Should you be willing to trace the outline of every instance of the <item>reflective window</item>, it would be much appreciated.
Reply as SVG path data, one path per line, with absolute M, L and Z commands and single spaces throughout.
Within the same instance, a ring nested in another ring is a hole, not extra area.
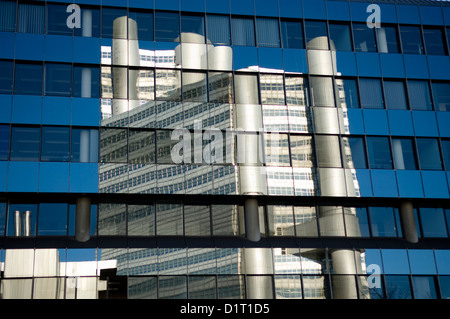
M 13 82 L 13 62 L 11 61 L 0 61 L 0 93 L 4 93 L 9 94 L 12 92 Z M 1 7 L 1 3 L 0 1 L 0 5 Z
M 427 81 L 413 80 L 408 80 L 407 84 L 408 84 L 409 101 L 412 110 L 432 110 L 432 106 L 431 99 L 429 84 Z
M 239 234 L 238 211 L 238 206 L 234 205 L 211 205 L 212 225 L 213 235 L 218 236 L 234 236 Z
M 292 166 L 297 167 L 313 167 L 314 163 L 314 155 L 312 141 L 312 137 L 310 136 L 290 135 L 290 141 L 289 145 L 291 149 L 291 154 Z
M 94 129 L 77 129 L 73 128 L 71 133 L 71 161 L 76 162 L 91 162 L 95 163 L 98 162 L 98 138 L 98 130 Z
M 88 7 L 81 6 L 81 19 L 82 21 L 81 28 L 74 28 L 73 30 L 75 36 L 92 37 L 100 37 L 100 10 Z M 65 14 L 66 18 L 68 13 Z M 86 23 L 83 25 L 83 21 Z
M 317 135 L 315 138 L 316 151 L 318 162 L 319 167 L 342 167 L 340 149 L 338 136 Z
M 358 108 L 360 107 L 357 87 L 356 80 L 352 79 L 336 79 L 335 82 L 337 87 L 340 106 L 343 108 Z
M 384 108 L 383 97 L 382 93 L 381 82 L 379 79 L 374 79 L 362 78 L 359 80 L 359 84 L 361 99 L 361 106 L 364 108 Z
M 331 24 L 330 22 L 329 26 L 330 38 L 333 44 L 331 45 L 331 49 L 334 49 L 340 51 L 351 51 L 352 49 L 350 32 L 350 28 L 349 25 L 345 24 Z
M 407 105 L 405 87 L 403 81 L 390 81 L 384 80 L 384 87 L 386 103 L 386 107 L 389 109 L 407 109 Z
M 43 69 L 41 64 L 26 64 L 16 63 L 15 66 L 14 94 L 42 95 L 42 81 Z
M 73 66 L 73 80 L 72 97 L 81 97 L 96 98 L 100 97 L 100 71 L 98 67 L 89 67 Z
M 11 155 L 10 159 L 20 161 L 39 161 L 40 139 L 40 129 L 36 127 L 12 127 L 11 135 Z
M 36 232 L 36 225 L 38 210 L 38 204 L 26 204 L 12 203 L 9 205 L 9 209 L 7 221 L 7 236 L 35 236 Z
M 171 153 L 172 147 L 172 143 L 176 143 L 178 141 L 172 141 L 171 138 L 171 131 L 167 130 L 160 130 L 156 132 L 157 150 L 156 148 L 157 159 L 157 163 L 160 164 L 169 164 L 173 163 Z
M 156 149 L 155 132 L 153 131 L 141 130 L 129 130 L 129 162 L 135 164 L 142 164 L 155 163 L 155 153 Z
M 414 276 L 412 277 L 413 285 L 413 289 L 414 299 L 437 299 L 435 281 L 434 277 L 430 276 Z
M 377 237 L 397 237 L 397 227 L 394 214 L 394 211 L 392 207 L 369 207 L 370 223 L 371 226 L 372 236 Z
M 18 24 L 18 32 L 31 33 L 44 33 L 45 20 L 44 19 L 45 14 L 44 5 L 33 4 L 23 3 L 19 3 Z
M 154 37 L 153 35 L 154 31 L 153 24 L 153 13 L 151 12 L 138 12 L 130 11 L 129 14 L 129 18 L 134 20 L 135 22 L 136 20 L 137 28 L 137 39 L 140 40 L 149 41 L 153 41 Z M 132 36 L 131 39 L 133 39 Z
M 411 299 L 412 297 L 410 281 L 408 276 L 386 275 L 385 277 L 386 285 L 386 299 Z
M 45 95 L 58 96 L 64 96 L 68 97 L 71 96 L 72 69 L 71 65 L 67 64 L 45 63 Z
M 116 163 L 127 163 L 127 129 L 104 128 L 100 128 L 100 162 L 105 163 L 111 162 Z
M 424 39 L 425 43 L 426 51 L 428 55 L 445 55 L 446 51 L 444 47 L 445 42 L 442 30 L 439 29 L 425 28 L 423 30 Z
M 312 96 L 311 99 L 313 106 L 335 106 L 335 98 L 333 80 L 331 77 L 327 77 L 311 76 L 310 79 L 311 91 Z
M 181 70 L 160 69 L 156 69 L 156 87 L 155 92 L 157 100 L 164 100 L 181 101 Z
M 155 12 L 155 41 L 174 42 L 179 42 L 180 28 L 179 16 L 177 13 L 167 12 Z
M 441 140 L 441 145 L 444 161 L 445 165 L 445 169 L 448 171 L 450 171 L 450 140 Z
M 433 93 L 435 108 L 438 111 L 450 111 L 450 83 L 432 83 Z
M 284 84 L 282 75 L 268 74 L 260 74 L 260 84 L 261 100 L 261 104 L 278 104 L 283 105 L 285 104 L 284 93 Z
M 365 23 L 353 23 L 353 33 L 355 45 L 355 50 L 358 52 L 376 52 L 377 48 L 375 40 L 375 36 L 374 29 L 368 28 Z
M 70 144 L 70 134 L 69 127 L 42 127 L 42 140 L 41 161 L 61 161 L 65 162 L 69 161 Z
M 211 223 L 210 206 L 206 205 L 202 206 L 184 205 L 184 220 L 185 236 L 211 236 Z
M 247 18 L 239 18 L 233 17 L 231 23 L 232 37 L 233 45 L 248 46 L 255 46 L 255 40 L 254 23 L 253 19 Z
M 10 129 L 9 125 L 0 125 L 0 160 L 8 160 L 9 156 L 9 152 L 10 134 Z
M 53 236 L 65 236 L 67 233 L 67 220 L 68 208 L 67 204 L 63 203 L 39 203 L 38 229 L 38 235 Z
M 183 235 L 183 216 L 182 205 L 177 203 L 157 203 L 156 206 L 157 231 L 157 235 Z
M 401 40 L 403 49 L 403 53 L 408 54 L 424 54 L 420 28 L 415 26 L 409 26 L 401 25 L 400 30 Z
M 353 208 L 344 208 L 344 212 L 346 210 L 355 210 L 354 215 L 355 213 L 358 222 L 360 234 L 355 235 L 353 234 L 349 234 L 347 231 L 347 236 L 368 237 L 370 237 L 370 230 L 368 217 L 367 208 L 363 207 L 359 207 Z
M 328 36 L 327 27 L 325 22 L 317 21 L 305 21 L 306 45 L 306 49 L 328 50 L 329 46 L 328 45 Z
M 388 138 L 384 137 L 367 137 L 367 144 L 369 160 L 370 168 L 379 169 L 387 169 L 392 168 L 392 164 L 390 148 L 389 142 Z
M 438 237 L 443 238 L 448 237 L 445 217 L 444 214 L 444 210 L 441 208 L 430 208 L 420 207 L 419 212 L 420 221 L 422 228 L 422 233 L 424 237 Z
M 232 73 L 226 72 L 208 72 L 208 86 L 209 102 L 216 103 L 234 103 L 234 91 L 233 78 Z
M 118 203 L 105 203 L 98 205 L 98 234 L 101 236 L 110 235 L 108 236 L 119 235 L 126 235 L 126 205 Z
M 443 299 L 450 299 L 450 276 L 439 276 L 439 283 L 441 295 L 442 300 Z
M 155 236 L 155 209 L 154 205 L 128 205 L 127 222 L 128 236 Z
M 319 228 L 321 236 L 345 236 L 345 227 L 343 213 L 343 208 L 340 206 L 318 206 L 317 210 L 319 218 Z
M 15 31 L 16 23 L 16 1 L 1 1 L 0 4 L 0 32 L 13 32 Z
M 256 21 L 257 38 L 258 46 L 263 47 L 280 47 L 280 37 L 278 19 L 262 18 L 257 18 Z
M 442 169 L 442 164 L 439 149 L 438 142 L 436 139 L 418 138 L 416 140 L 420 166 L 421 169 L 430 170 L 438 170 Z
M 398 169 L 402 169 L 413 170 L 417 168 L 416 165 L 415 155 L 413 147 L 412 140 L 408 139 L 404 139 L 392 138 L 392 146 L 395 168 Z
M 364 140 L 362 137 L 343 137 L 343 154 L 347 168 L 367 168 L 366 156 Z
M 181 33 L 194 33 L 198 35 L 205 36 L 204 18 L 203 16 L 191 15 L 181 15 Z M 192 37 L 181 34 L 181 42 L 185 42 L 206 43 L 204 38 L 201 39 L 197 37 L 194 38 Z
M 126 19 L 120 23 L 117 19 L 121 17 L 127 17 L 127 13 L 126 9 L 110 8 L 102 7 L 101 13 L 102 13 L 101 19 L 102 23 L 101 28 L 101 34 L 103 38 L 122 38 L 127 39 L 128 35 L 126 23 Z M 116 28 L 114 28 L 114 24 L 116 24 Z M 116 32 L 116 35 L 113 34 Z
M 384 26 L 375 29 L 376 33 L 378 47 L 378 51 L 382 53 L 400 53 L 399 46 L 398 35 L 397 28 L 393 26 Z
M 67 10 L 67 5 L 64 5 L 48 3 L 46 7 L 47 11 L 46 16 L 46 34 L 63 35 L 72 35 L 73 30 L 67 26 L 67 18 L 69 14 L 66 10 Z
M 303 37 L 303 28 L 301 22 L 291 21 L 285 21 L 281 20 L 281 32 L 283 48 L 289 48 L 302 49 L 304 48 Z
M 288 135 L 286 134 L 264 134 L 265 152 L 265 161 L 266 165 L 271 166 L 290 166 L 289 144 Z
M 299 105 L 304 106 L 309 105 L 308 92 L 308 79 L 301 77 L 294 77 L 286 76 L 285 81 L 286 101 L 287 105 Z
M 206 15 L 207 38 L 211 43 L 216 44 L 229 45 L 231 44 L 230 23 L 230 19 L 228 16 L 220 15 Z

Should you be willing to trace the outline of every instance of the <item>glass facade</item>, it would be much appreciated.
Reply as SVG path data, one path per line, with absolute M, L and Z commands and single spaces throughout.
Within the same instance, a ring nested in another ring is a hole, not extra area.
M 374 28 L 367 25 L 368 5 L 376 1 L 331 0 L 121 1 L 40 1 L 0 0 L 0 111 L 0 225 L 1 299 L 450 299 L 450 124 L 450 4 L 442 1 L 380 0 L 381 22 Z

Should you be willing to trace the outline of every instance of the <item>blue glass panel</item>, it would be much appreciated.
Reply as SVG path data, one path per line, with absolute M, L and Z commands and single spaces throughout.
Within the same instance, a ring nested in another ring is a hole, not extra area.
M 308 68 L 306 58 L 306 51 L 304 50 L 288 49 L 283 49 L 283 52 L 284 68 L 287 73 L 291 72 L 298 73 L 306 73 L 308 72 Z
M 370 173 L 370 171 L 366 169 L 356 169 L 356 178 L 358 183 L 360 196 L 363 197 L 372 197 L 373 195 L 371 178 Z
M 378 49 L 380 53 L 400 53 L 399 41 L 398 36 L 397 28 L 394 26 L 386 26 L 384 25 L 380 28 L 376 28 L 376 34 L 379 48 Z
M 420 8 L 420 14 L 421 16 L 422 24 L 429 25 L 441 25 L 444 23 L 443 14 L 441 7 L 437 6 L 424 6 L 422 5 L 418 8 Z
M 0 32 L 0 41 L 2 44 L 2 50 L 0 50 L 0 58 L 14 59 L 15 41 L 15 35 L 14 33 Z
M 411 112 L 406 110 L 388 110 L 388 117 L 390 132 L 391 135 L 404 136 L 414 136 L 414 132 L 413 128 Z
M 11 112 L 12 100 L 12 96 L 10 95 L 0 95 L 0 123 L 10 123 L 11 121 Z
M 436 261 L 437 270 L 440 275 L 450 275 L 450 250 L 442 250 L 438 249 L 434 251 L 435 255 Z
M 372 233 L 372 236 L 377 237 L 397 237 L 397 233 L 396 226 L 393 209 L 392 207 L 369 207 L 370 225 Z
M 358 109 L 347 109 L 346 111 L 349 124 L 349 133 L 352 134 L 364 134 L 365 132 L 363 119 L 362 110 Z
M 104 38 L 113 38 L 113 28 L 114 20 L 118 18 L 123 16 L 127 16 L 127 12 L 126 9 L 116 8 L 111 8 L 103 7 L 101 11 L 101 36 Z
M 70 134 L 69 127 L 48 126 L 44 126 L 42 129 L 41 156 L 41 161 L 58 161 L 65 162 L 69 161 L 69 149 Z
M 39 181 L 39 192 L 56 192 L 67 193 L 69 189 L 69 163 L 52 163 L 40 162 Z
M 353 52 L 337 51 L 336 54 L 336 66 L 338 74 L 345 76 L 355 76 L 359 73 L 357 73 L 356 62 L 355 53 Z
M 450 109 L 450 98 L 449 94 L 450 90 L 450 83 L 432 83 L 433 94 L 434 100 L 435 110 L 440 111 L 449 111 Z
M 27 64 L 15 63 L 15 75 L 14 90 L 14 94 L 19 94 L 42 95 L 42 88 L 43 68 L 41 64 Z
M 16 162 L 12 161 L 9 162 L 8 177 L 7 192 L 37 192 L 38 190 L 39 162 Z
M 0 61 L 0 93 L 12 94 L 13 74 L 13 62 L 11 61 Z
M 408 138 L 392 138 L 392 143 L 394 162 L 394 167 L 398 170 L 415 170 L 417 167 L 415 156 L 414 147 L 413 149 L 412 139 Z
M 356 52 L 356 61 L 358 73 L 359 76 L 380 77 L 381 77 L 381 70 L 379 56 L 377 53 L 366 53 Z
M 327 4 L 327 15 L 329 20 L 340 20 L 349 21 L 350 19 L 350 11 L 349 4 L 348 2 L 340 1 L 328 1 Z
M 303 35 L 303 28 L 301 22 L 293 21 L 281 21 L 282 48 L 287 48 L 302 49 L 304 48 Z
M 345 24 L 334 24 L 330 23 L 329 26 L 330 35 L 330 39 L 333 43 L 334 44 L 334 48 L 338 51 L 351 51 L 352 49 L 351 38 L 350 33 L 350 29 L 349 25 Z
M 9 158 L 9 149 L 10 133 L 10 129 L 9 125 L 0 125 L 0 160 L 8 160 Z
M 85 67 L 73 66 L 73 79 L 72 96 L 75 97 L 96 98 L 100 97 L 100 69 L 97 67 Z
M 71 137 L 71 162 L 83 162 L 98 163 L 98 129 L 80 129 L 73 127 Z
M 412 24 L 420 24 L 420 18 L 419 7 L 415 5 L 397 5 L 397 11 L 399 23 Z
M 444 45 L 445 44 L 444 35 L 441 29 L 435 28 L 423 28 L 423 33 L 426 51 L 427 55 L 445 55 L 446 51 Z
M 42 96 L 33 96 L 13 95 L 12 116 L 12 122 L 16 123 L 41 124 L 42 100 Z
M 414 276 L 412 277 L 413 283 L 413 291 L 414 299 L 437 299 L 435 280 L 433 276 Z
M 278 1 L 266 0 L 254 0 L 255 11 L 255 15 L 258 16 L 273 16 L 278 17 L 279 14 Z
M 57 4 L 49 3 L 46 7 L 46 26 L 45 24 L 46 30 L 46 34 L 53 35 L 57 35 L 72 36 L 74 30 L 67 26 L 67 18 L 69 15 L 66 10 L 67 10 L 67 5 L 61 4 Z
M 185 32 L 198 34 L 204 36 L 205 34 L 205 27 L 204 18 L 203 16 L 191 15 L 184 15 L 184 13 L 181 17 L 181 32 L 183 33 Z M 206 41 L 204 40 L 201 42 L 203 43 Z M 182 41 L 186 41 L 182 38 Z M 192 41 L 187 41 L 190 42 Z
M 430 78 L 435 79 L 442 79 L 446 80 L 450 79 L 450 57 L 446 56 L 427 56 L 427 59 L 429 68 Z
M 54 97 L 46 96 L 43 98 L 42 115 L 42 124 L 66 125 L 70 125 L 70 121 L 71 101 L 69 98 L 59 97 Z
M 377 170 L 371 169 L 371 175 L 373 191 L 373 195 L 376 197 L 398 197 L 398 192 L 396 179 L 395 172 L 390 170 Z
M 404 78 L 405 76 L 405 69 L 403 60 L 403 56 L 399 54 L 380 54 L 381 74 L 382 72 L 383 77 L 396 78 Z
M 200 12 L 204 12 L 205 10 L 205 0 L 180 0 L 180 7 L 181 11 L 187 11 Z
M 351 158 L 353 166 L 349 168 L 367 168 L 367 162 L 366 158 L 365 145 L 364 141 L 362 137 L 349 137 L 343 139 L 348 139 L 348 145 L 350 148 Z
M 367 19 L 372 12 L 373 11 L 367 12 L 367 8 L 369 5 L 369 3 L 350 2 L 350 9 L 352 21 L 355 21 L 366 22 Z
M 417 198 L 422 198 L 424 195 L 423 191 L 422 184 L 421 176 L 419 171 L 398 170 L 396 171 L 399 194 L 400 197 Z
M 154 1 L 155 0 L 128 0 L 128 6 L 131 8 L 136 8 L 151 9 L 155 8 Z
M 325 0 L 303 0 L 303 10 L 304 18 L 311 19 L 326 19 L 326 5 Z
M 407 108 L 406 94 L 405 90 L 405 86 L 403 81 L 399 81 L 385 80 L 384 83 L 384 90 L 385 94 L 386 106 L 389 109 L 395 109 L 406 110 Z
M 412 110 L 432 110 L 431 96 L 430 91 L 430 87 L 428 81 L 412 80 L 408 80 L 407 83 L 409 96 L 409 100 L 410 106 Z
M 450 140 L 441 140 L 441 146 L 444 160 L 445 168 L 448 171 L 450 171 Z
M 137 33 L 138 31 L 137 38 L 138 40 L 151 41 L 155 40 L 154 39 L 154 30 L 153 26 L 154 22 L 153 19 L 153 13 L 151 12 L 138 12 L 130 11 L 129 14 L 129 18 L 134 20 L 137 24 Z
M 274 47 L 276 48 L 280 47 L 280 42 L 279 23 L 277 19 L 265 18 L 256 18 L 257 43 L 261 47 Z
M 450 7 L 444 7 L 442 8 L 443 12 L 444 20 L 446 26 L 450 25 Z
M 100 123 L 100 99 L 72 98 L 72 125 L 98 126 Z
M 378 110 L 364 109 L 363 112 L 365 130 L 367 134 L 382 135 L 389 135 L 389 130 L 387 118 L 387 114 L 385 110 Z
M 0 236 L 3 237 L 5 233 L 5 224 L 7 212 L 7 208 L 6 203 L 0 203 Z
M 231 43 L 230 22 L 230 17 L 223 15 L 206 15 L 207 34 L 207 38 L 211 43 L 216 44 L 228 45 Z
M 10 156 L 11 160 L 26 161 L 39 161 L 40 143 L 40 128 L 36 127 L 13 127 L 11 133 L 11 154 Z
M 326 50 L 329 48 L 328 43 L 322 42 L 309 42 L 317 38 L 322 37 L 326 37 L 328 36 L 327 27 L 326 23 L 321 21 L 305 21 L 306 44 L 306 48 L 311 49 L 322 49 Z
M 83 36 L 84 37 L 96 37 L 96 38 L 100 37 L 100 10 L 92 7 L 87 7 L 81 6 L 81 28 L 74 28 L 74 36 L 77 37 Z M 83 21 L 87 21 L 91 23 L 83 25 Z
M 283 58 L 282 51 L 281 49 L 273 48 L 258 48 L 258 54 L 259 66 L 262 68 L 268 68 L 282 71 L 283 69 Z
M 422 227 L 422 231 L 423 237 L 445 238 L 448 237 L 446 222 L 444 214 L 444 210 L 441 208 L 433 208 L 421 207 L 419 210 L 420 223 Z
M 45 63 L 45 88 L 44 95 L 61 96 L 71 97 L 72 77 L 72 66 L 69 64 Z
M 44 35 L 28 34 L 22 33 L 16 35 L 16 45 L 15 58 L 18 59 L 31 60 L 35 60 L 42 61 L 44 56 Z M 31 46 L 34 50 L 29 50 Z
M 420 27 L 412 26 L 407 26 L 403 25 L 400 27 L 400 31 L 402 42 L 403 53 L 408 54 L 424 54 L 424 50 L 421 33 Z
M 22 214 L 26 211 L 30 211 L 31 213 L 30 217 L 31 230 L 30 235 L 33 236 L 35 235 L 36 227 L 37 214 L 38 214 L 37 204 L 25 204 L 11 203 L 8 210 L 8 219 L 7 232 L 7 236 L 13 236 L 15 235 L 14 230 L 14 215 L 15 211 L 17 211 L 21 212 L 21 216 L 23 216 Z M 21 234 L 18 234 L 18 236 L 22 236 L 26 235 L 22 232 Z M 23 226 L 22 229 L 23 231 Z
M 98 164 L 94 163 L 70 163 L 70 177 L 69 191 L 76 193 L 80 192 L 83 193 L 98 193 Z
M 0 3 L 0 32 L 14 32 L 16 27 L 16 3 L 13 1 L 3 1 L 1 2 Z
M 223 13 L 228 14 L 230 11 L 230 7 L 229 0 L 220 1 L 214 0 L 205 0 L 206 2 L 206 11 L 209 13 Z
M 235 70 L 244 69 L 249 67 L 258 65 L 258 61 L 257 50 L 255 47 L 242 47 L 238 46 L 233 48 L 233 69 Z
M 425 56 L 417 55 L 406 54 L 404 57 L 405 69 L 407 78 L 412 79 L 428 79 L 429 77 L 428 67 L 427 60 Z
M 155 40 L 158 41 L 175 42 L 179 38 L 180 32 L 180 27 L 179 16 L 177 13 L 169 12 L 156 12 L 155 17 Z
M 450 276 L 439 276 L 439 283 L 441 295 L 442 300 L 443 299 L 450 299 Z
M 0 161 L 0 191 L 5 192 L 6 192 L 7 188 L 8 169 L 8 162 L 4 161 Z
M 411 285 L 409 276 L 388 275 L 385 278 L 387 295 L 386 296 L 387 299 L 412 299 Z
M 65 236 L 67 233 L 67 225 L 68 217 L 67 219 L 68 208 L 67 204 L 63 203 L 39 203 L 38 231 L 38 235 L 59 236 Z
M 418 149 L 420 168 L 423 170 L 438 170 L 442 169 L 442 164 L 440 156 L 439 148 L 437 139 L 417 138 L 417 151 Z
M 397 5 L 391 4 L 389 4 L 379 3 L 380 8 L 382 13 L 381 16 L 381 23 L 397 23 L 398 21 L 396 6 Z
M 374 29 L 368 28 L 365 23 L 353 23 L 353 34 L 354 38 L 355 50 L 359 52 L 377 52 L 377 48 L 375 38 L 375 33 Z
M 436 119 L 435 112 L 429 111 L 413 111 L 412 113 L 414 128 L 416 136 L 438 136 L 437 123 Z
M 101 57 L 101 47 L 100 42 L 102 41 L 98 38 L 88 37 L 73 37 L 73 61 L 77 63 L 95 63 L 99 64 Z
M 449 196 L 448 185 L 446 176 L 445 172 L 437 171 L 421 171 L 425 195 L 425 197 L 430 198 L 448 198 Z
M 45 35 L 44 57 L 45 61 L 55 61 L 68 62 L 72 62 L 73 50 L 73 42 L 72 37 L 53 35 Z
M 232 29 L 232 41 L 233 45 L 244 46 L 255 46 L 255 40 L 254 23 L 253 19 L 249 18 L 232 18 L 231 25 Z
M 232 15 L 233 14 L 254 15 L 254 1 L 252 0 L 230 0 L 230 6 Z
M 428 275 L 432 275 L 436 274 L 436 265 L 434 261 L 434 255 L 432 250 L 416 249 L 409 249 L 408 252 L 409 260 L 409 264 L 411 268 L 411 273 L 413 274 Z
M 400 249 L 382 249 L 381 251 L 384 268 L 384 274 L 409 274 L 410 272 L 407 251 Z
M 299 18 L 303 16 L 302 3 L 302 1 L 294 0 L 279 0 L 280 16 L 283 17 Z
M 18 22 L 18 29 L 17 27 L 18 32 L 31 33 L 40 33 L 40 34 L 44 33 L 45 20 L 44 17 L 45 15 L 44 4 L 37 4 L 19 3 Z

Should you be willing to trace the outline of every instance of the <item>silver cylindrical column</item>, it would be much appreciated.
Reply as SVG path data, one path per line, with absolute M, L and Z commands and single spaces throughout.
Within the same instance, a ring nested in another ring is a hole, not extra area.
M 15 211 L 14 214 L 14 234 L 17 238 L 18 237 L 22 235 L 22 225 L 21 212 L 19 211 Z
M 247 299 L 272 299 L 273 297 L 272 276 L 269 276 L 274 273 L 273 267 L 272 250 L 269 248 L 245 248 L 244 257 L 245 255 L 244 265 L 247 283 Z
M 23 214 L 23 235 L 27 237 L 31 236 L 31 211 L 25 211 Z
M 411 201 L 403 201 L 400 206 L 400 217 L 402 226 L 402 230 L 404 235 L 404 239 L 412 243 L 418 243 L 418 235 L 416 223 L 415 218 L 413 205 Z
M 338 249 L 330 252 L 333 267 L 335 276 L 332 276 L 333 292 L 333 299 L 358 299 L 357 290 L 355 276 L 358 273 L 357 268 L 355 261 L 355 251 L 348 249 Z M 357 252 L 359 258 L 360 260 L 359 252 Z
M 260 233 L 260 229 L 258 201 L 255 199 L 247 199 L 244 204 L 245 222 L 246 237 L 251 241 L 255 242 L 259 241 L 261 236 Z
M 90 239 L 91 217 L 91 201 L 89 197 L 84 196 L 80 197 L 76 200 L 76 213 L 75 232 L 75 236 L 77 241 L 84 242 Z

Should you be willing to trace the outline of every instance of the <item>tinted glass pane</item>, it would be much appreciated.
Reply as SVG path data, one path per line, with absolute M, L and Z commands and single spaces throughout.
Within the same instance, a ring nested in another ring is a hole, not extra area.
M 129 18 L 135 20 L 137 24 L 137 36 L 138 40 L 153 41 L 153 34 L 154 30 L 153 25 L 153 13 L 151 12 L 129 12 Z
M 14 32 L 15 30 L 16 8 L 16 2 L 14 1 L 3 1 L 1 2 L 0 3 L 0 31 L 10 32 Z
M 359 227 L 360 235 L 362 237 L 370 237 L 369 224 L 367 213 L 367 209 L 365 208 L 360 208 L 356 207 L 358 208 L 350 208 L 351 210 L 355 209 Z
M 388 168 L 392 168 L 392 162 L 391 158 L 390 147 L 388 138 L 382 137 L 367 137 L 367 143 L 369 158 L 370 168 L 376 168 L 374 169 L 381 168 L 379 169 Z
M 342 167 L 340 149 L 338 136 L 316 135 L 316 152 L 318 160 L 319 167 Z
M 416 110 L 432 110 L 432 106 L 431 99 L 429 84 L 427 81 L 408 80 L 408 86 L 409 100 L 411 109 Z
M 355 50 L 359 52 L 376 52 L 377 50 L 376 46 L 374 29 L 368 28 L 366 24 L 354 23 L 353 26 L 353 33 L 355 45 Z
M 253 19 L 243 18 L 232 18 L 232 40 L 234 45 L 249 46 L 255 46 L 255 39 L 254 24 Z
M 420 208 L 420 220 L 424 237 L 448 237 L 445 218 L 444 214 L 444 210 L 441 208 Z
M 408 276 L 394 276 L 390 275 L 385 277 L 386 285 L 386 299 L 412 299 L 410 282 Z
M 432 84 L 433 90 L 433 94 L 434 98 L 435 108 L 438 111 L 450 111 L 450 83 L 434 83 Z
M 334 24 L 330 24 L 329 26 L 330 34 L 331 41 L 333 42 L 334 46 L 335 49 L 339 51 L 350 51 L 352 50 L 350 33 L 350 27 L 347 25 Z M 333 46 L 330 48 L 333 49 Z
M 74 36 L 96 37 L 100 37 L 100 10 L 91 8 L 86 8 L 81 5 L 81 20 L 86 22 L 86 20 L 91 22 L 91 27 L 89 28 L 85 25 L 82 24 L 82 28 L 74 28 Z
M 9 94 L 12 92 L 13 76 L 13 62 L 11 61 L 0 61 L 0 93 L 5 93 Z
M 312 143 L 312 136 L 298 136 L 290 135 L 290 141 L 291 153 L 292 165 L 295 167 L 313 167 L 314 161 L 314 155 Z
M 286 48 L 296 48 L 300 49 L 304 48 L 303 37 L 303 30 L 301 22 L 287 21 L 281 21 L 281 31 L 283 47 Z
M 357 87 L 356 80 L 350 79 L 336 79 L 335 82 L 337 87 L 340 106 L 343 108 L 358 108 L 360 107 Z
M 407 105 L 406 98 L 404 83 L 400 81 L 384 81 L 385 96 L 386 100 L 386 105 L 388 109 L 407 109 Z
M 400 26 L 400 32 L 403 50 L 403 53 L 410 54 L 422 54 L 424 53 L 421 36 L 420 28 L 415 26 Z
M 228 45 L 231 43 L 230 26 L 230 19 L 228 16 L 214 15 L 207 15 L 206 19 L 207 27 L 207 36 L 208 40 L 215 44 L 219 44 Z
M 385 26 L 380 28 L 376 28 L 376 33 L 378 45 L 378 51 L 382 53 L 397 53 L 399 52 L 399 48 L 398 35 L 396 27 L 387 27 Z
M 96 98 L 100 97 L 100 72 L 99 68 L 73 66 L 73 91 L 72 95 L 75 97 L 87 97 Z
M 204 26 L 204 17 L 202 16 L 194 16 L 182 15 L 181 18 L 181 32 L 184 33 L 194 33 L 203 36 L 205 35 Z M 205 41 L 206 40 L 202 39 L 201 40 L 197 38 L 193 39 L 188 37 L 184 37 L 182 34 L 182 39 L 180 39 L 184 42 L 191 42 L 204 43 Z
M 39 161 L 40 139 L 40 129 L 32 127 L 12 127 L 11 148 L 11 160 L 26 161 Z
M 10 129 L 9 125 L 0 125 L 0 160 L 8 160 L 9 154 L 10 133 Z
M 179 16 L 177 13 L 161 12 L 155 12 L 155 40 L 158 41 L 173 42 L 178 41 L 179 36 L 180 32 L 180 27 Z
M 156 205 L 157 235 L 183 235 L 183 218 L 182 205 L 175 203 L 157 203 Z
M 14 94 L 19 94 L 42 95 L 42 65 L 24 64 L 16 63 L 15 66 Z
M 441 143 L 442 151 L 444 159 L 445 166 L 445 170 L 450 171 L 450 140 L 442 140 Z
M 280 43 L 279 28 L 278 20 L 274 19 L 256 18 L 256 24 L 257 36 L 258 46 L 265 47 L 280 47 Z
M 118 162 L 127 163 L 127 129 L 114 129 L 102 128 L 100 132 L 100 161 L 104 163 L 109 162 L 120 163 Z
M 72 65 L 46 63 L 45 68 L 45 95 L 62 96 L 71 96 Z
M 44 5 L 29 4 L 19 3 L 18 26 L 18 32 L 31 33 L 44 33 L 44 29 L 45 23 L 44 18 L 45 14 Z
M 99 235 L 126 235 L 126 204 L 109 203 L 107 204 L 99 204 L 98 208 L 99 218 L 98 227 L 98 231 Z
M 450 276 L 439 276 L 439 284 L 441 293 L 441 297 L 444 299 L 450 299 Z
M 437 299 L 434 277 L 430 276 L 413 276 L 413 288 L 414 298 L 417 299 Z
M 444 48 L 444 39 L 442 31 L 439 29 L 430 29 L 424 28 L 423 30 L 424 38 L 426 49 L 427 54 L 432 55 L 445 55 L 446 51 Z
M 119 9 L 107 8 L 103 7 L 102 9 L 102 13 L 101 22 L 102 20 L 101 33 L 103 38 L 113 38 L 114 30 L 114 20 L 115 20 L 120 17 L 127 16 L 127 12 L 126 9 Z M 125 32 L 119 35 L 119 34 L 115 37 L 122 38 L 127 38 L 127 33 Z M 122 30 L 118 28 L 117 31 Z
M 327 38 L 328 36 L 326 23 L 317 21 L 305 21 L 306 44 L 306 49 L 322 49 L 327 50 L 329 47 Z
M 76 162 L 98 162 L 98 130 L 94 129 L 72 129 L 71 140 L 71 161 Z
M 41 161 L 69 161 L 69 151 L 70 135 L 68 127 L 42 127 L 42 142 Z
M 59 236 L 63 236 L 67 234 L 67 223 L 68 219 L 67 217 L 68 209 L 67 204 L 61 203 L 42 203 L 39 205 L 38 228 L 38 235 Z
M 156 148 L 155 133 L 154 131 L 148 131 L 130 130 L 129 135 L 129 162 L 131 163 L 138 164 L 155 163 L 156 160 L 155 157 Z
M 415 156 L 411 139 L 392 139 L 393 154 L 395 166 L 396 169 L 406 169 L 411 170 L 416 169 L 416 165 Z
M 370 207 L 369 209 L 371 229 L 372 231 L 372 235 L 376 237 L 397 237 L 397 229 L 393 211 L 392 207 Z
M 438 141 L 434 139 L 416 138 L 419 157 L 420 168 L 423 169 L 438 170 L 442 169 L 442 165 L 439 150 Z
M 73 30 L 67 26 L 67 19 L 70 14 L 66 12 L 67 8 L 67 5 L 52 4 L 50 3 L 45 7 L 47 8 L 46 21 L 47 21 L 46 26 L 47 30 L 46 31 L 47 34 L 64 35 L 72 35 Z
M 366 79 L 364 78 L 359 81 L 360 86 L 361 104 L 362 108 L 384 108 L 383 98 L 381 85 L 381 81 L 377 79 Z
M 366 160 L 366 156 L 364 143 L 364 139 L 359 137 L 343 137 L 343 152 L 348 168 L 367 168 Z

